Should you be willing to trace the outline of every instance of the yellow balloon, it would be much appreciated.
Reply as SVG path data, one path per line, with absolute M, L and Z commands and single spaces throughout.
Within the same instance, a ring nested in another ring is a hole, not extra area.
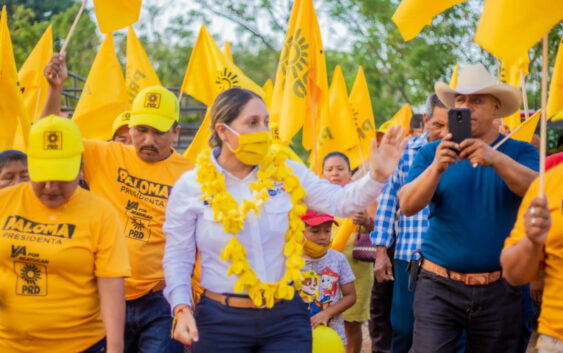
M 313 330 L 312 335 L 313 336 L 312 343 L 312 353 L 344 353 L 344 345 L 340 337 L 337 332 L 330 328 L 322 325 L 319 325 Z

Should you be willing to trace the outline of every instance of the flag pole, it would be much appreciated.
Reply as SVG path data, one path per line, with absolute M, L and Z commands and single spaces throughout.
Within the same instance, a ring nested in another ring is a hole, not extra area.
M 526 121 L 529 117 L 529 110 L 527 97 L 526 82 L 525 76 L 522 69 L 520 69 L 521 81 L 521 85 L 522 93 L 524 108 L 525 115 L 525 119 Z
M 69 43 L 71 37 L 84 10 L 87 0 L 84 0 L 81 6 L 67 35 L 64 42 L 60 52 L 62 54 L 64 54 Z
M 547 94 L 547 76 L 548 54 L 548 34 L 546 34 L 543 39 L 543 55 L 542 70 L 541 93 L 541 98 L 542 110 L 540 122 L 540 172 L 539 170 L 540 178 L 540 188 L 539 186 L 540 197 L 545 195 L 545 169 L 546 147 L 546 116 Z

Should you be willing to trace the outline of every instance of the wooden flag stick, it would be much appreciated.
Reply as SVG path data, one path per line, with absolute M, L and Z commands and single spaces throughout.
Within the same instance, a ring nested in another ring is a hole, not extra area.
M 539 186 L 540 197 L 544 196 L 545 192 L 545 169 L 546 147 L 546 142 L 547 138 L 546 133 L 546 116 L 547 94 L 547 76 L 548 54 L 548 34 L 546 34 L 543 39 L 543 55 L 542 70 L 541 93 L 541 98 L 542 110 L 540 122 L 540 139 L 541 137 L 540 146 L 540 188 Z
M 521 80 L 521 85 L 522 93 L 524 108 L 525 115 L 525 119 L 526 121 L 529 117 L 529 110 L 527 97 L 526 82 L 525 76 L 522 70 L 520 70 Z
M 87 0 L 84 0 L 81 6 L 67 35 L 60 51 L 61 54 L 64 54 L 69 43 L 71 36 L 72 35 L 81 16 L 84 10 Z

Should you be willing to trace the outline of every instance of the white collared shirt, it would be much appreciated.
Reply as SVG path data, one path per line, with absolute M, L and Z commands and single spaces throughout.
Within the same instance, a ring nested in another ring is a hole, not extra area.
M 163 261 L 166 283 L 164 294 L 173 309 L 177 304 L 191 304 L 191 276 L 195 261 L 197 248 L 201 258 L 201 285 L 205 288 L 217 293 L 234 293 L 234 286 L 238 275 L 226 276 L 231 261 L 221 261 L 220 254 L 234 235 L 224 232 L 221 222 L 215 222 L 211 207 L 202 201 L 201 185 L 196 181 L 197 168 L 187 172 L 176 182 L 168 201 L 163 229 L 167 239 Z M 290 195 L 283 190 L 283 183 L 276 182 L 273 189 L 269 190 L 269 199 L 261 206 L 259 218 L 252 210 L 248 213 L 243 228 L 237 235 L 239 241 L 244 247 L 251 267 L 262 282 L 276 282 L 280 280 L 285 270 L 285 259 L 283 252 L 288 224 L 288 214 L 292 207 Z M 287 165 L 291 167 L 306 192 L 305 204 L 310 209 L 340 217 L 349 217 L 362 210 L 376 200 L 384 185 L 372 179 L 369 172 L 362 178 L 343 187 L 319 178 L 307 168 L 291 160 L 287 160 Z M 218 171 L 224 175 L 227 190 L 240 205 L 243 199 L 252 200 L 250 182 L 256 181 L 257 167 L 243 179 L 239 179 L 222 168 L 212 155 L 212 160 Z

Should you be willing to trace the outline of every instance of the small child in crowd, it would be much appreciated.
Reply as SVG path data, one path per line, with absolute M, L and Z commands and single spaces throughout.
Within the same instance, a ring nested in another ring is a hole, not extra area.
M 305 224 L 304 239 L 304 258 L 306 263 L 303 269 L 303 281 L 300 295 L 309 306 L 311 317 L 311 324 L 313 328 L 319 325 L 325 325 L 334 329 L 340 336 L 346 345 L 346 341 L 342 313 L 356 302 L 356 296 L 354 284 L 355 277 L 344 255 L 337 251 L 330 249 L 332 225 L 337 223 L 331 215 L 321 214 L 309 209 L 306 214 L 301 217 Z
M 5 150 L 0 153 L 0 189 L 10 186 L 29 181 L 27 162 L 27 157 L 25 153 L 17 150 Z

